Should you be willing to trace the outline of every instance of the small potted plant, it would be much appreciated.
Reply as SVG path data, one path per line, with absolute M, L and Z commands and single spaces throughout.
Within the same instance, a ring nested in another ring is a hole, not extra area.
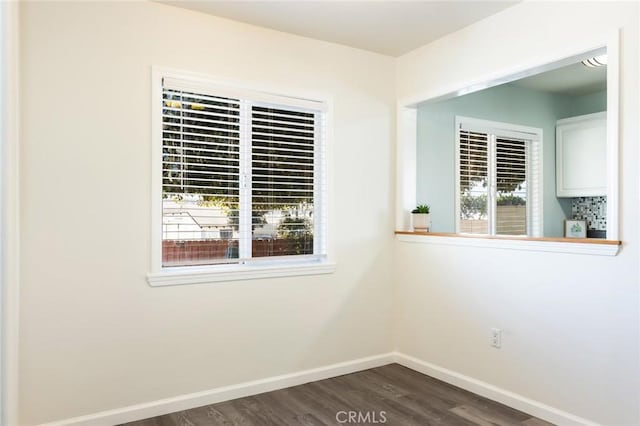
M 421 204 L 411 211 L 412 215 L 412 222 L 414 230 L 424 230 L 428 231 L 431 226 L 430 211 L 430 206 L 425 204 Z

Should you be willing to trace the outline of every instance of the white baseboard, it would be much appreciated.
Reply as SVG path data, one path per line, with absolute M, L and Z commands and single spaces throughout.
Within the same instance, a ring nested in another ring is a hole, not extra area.
M 40 426 L 107 426 L 134 421 L 234 399 L 312 382 L 381 366 L 395 362 L 406 367 L 506 405 L 555 424 L 562 425 L 598 426 L 598 424 L 539 402 L 462 374 L 398 352 L 394 352 L 364 358 L 284 375 L 217 388 L 209 390 L 160 400 L 63 420 L 47 423 Z
M 47 423 L 40 426 L 110 426 L 116 424 L 139 420 L 229 400 L 271 391 L 338 376 L 381 366 L 395 362 L 393 352 L 359 359 L 303 371 L 242 383 L 160 400 L 63 420 Z
M 597 426 L 598 424 L 588 420 L 506 390 L 462 374 L 395 351 L 394 356 L 395 362 L 403 366 L 490 399 L 539 418 L 558 425 L 570 425 Z

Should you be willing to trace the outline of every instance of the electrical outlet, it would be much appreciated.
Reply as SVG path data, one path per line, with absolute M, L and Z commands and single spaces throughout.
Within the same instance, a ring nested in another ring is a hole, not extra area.
M 492 328 L 491 331 L 491 335 L 490 342 L 492 347 L 499 348 L 501 347 L 501 329 L 497 328 Z

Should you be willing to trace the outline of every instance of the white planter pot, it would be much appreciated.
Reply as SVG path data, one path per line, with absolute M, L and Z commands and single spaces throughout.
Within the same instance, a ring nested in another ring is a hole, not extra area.
M 431 226 L 430 214 L 420 213 L 412 213 L 412 225 L 415 230 L 429 230 Z

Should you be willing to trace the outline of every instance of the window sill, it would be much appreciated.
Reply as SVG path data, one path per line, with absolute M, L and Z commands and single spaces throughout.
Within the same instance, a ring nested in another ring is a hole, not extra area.
M 446 233 L 434 233 L 418 231 L 395 231 L 396 237 L 399 241 L 413 243 L 451 245 L 491 248 L 534 251 L 613 256 L 617 254 L 621 246 L 621 241 L 594 239 L 548 238 L 493 236 L 482 236 Z
M 195 267 L 180 267 L 164 268 L 160 272 L 148 273 L 147 278 L 149 285 L 155 287 L 188 284 L 195 284 L 230 281 L 297 276 L 329 274 L 335 272 L 336 267 L 335 263 L 323 262 L 307 262 L 300 264 L 288 264 L 284 263 L 268 265 L 226 265 Z

